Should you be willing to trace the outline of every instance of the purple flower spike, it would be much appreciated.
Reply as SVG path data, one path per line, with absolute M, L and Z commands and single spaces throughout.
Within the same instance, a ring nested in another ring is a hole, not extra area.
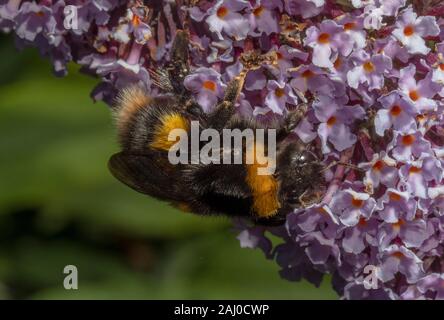
M 326 180 L 315 188 L 319 200 L 306 207 L 299 206 L 292 212 L 284 199 L 280 210 L 288 209 L 285 225 L 274 227 L 257 226 L 241 219 L 236 226 L 241 247 L 262 249 L 267 259 L 275 259 L 282 277 L 291 281 L 307 280 L 318 287 L 325 273 L 333 274 L 332 285 L 342 299 L 443 299 L 444 209 L 444 35 L 443 6 L 425 7 L 425 1 L 377 0 L 328 1 L 324 0 L 252 0 L 182 1 L 100 0 L 43 1 L 0 0 L 0 31 L 13 33 L 18 48 L 33 46 L 50 59 L 57 75 L 66 75 L 68 62 L 77 63 L 86 74 L 99 77 L 101 81 L 91 92 L 92 98 L 113 105 L 119 90 L 134 84 L 143 86 L 148 95 L 155 97 L 166 93 L 150 77 L 148 70 L 167 69 L 171 66 L 171 49 L 177 30 L 186 29 L 189 35 L 189 74 L 183 83 L 204 112 L 211 112 L 222 99 L 228 83 L 248 66 L 241 64 L 247 52 L 267 56 L 267 61 L 248 70 L 241 93 L 236 102 L 235 115 L 273 127 L 301 102 L 307 106 L 307 112 L 284 144 L 298 143 L 296 136 L 330 169 L 320 173 Z M 69 3 L 77 8 L 78 28 L 71 29 L 65 26 L 65 8 Z M 376 272 L 378 289 L 368 289 L 368 266 Z M 282 242 L 276 246 L 268 238 L 269 232 Z M 358 166 L 362 171 L 346 165 Z
M 411 7 L 403 11 L 396 25 L 397 27 L 393 32 L 393 34 L 408 50 L 412 54 L 422 54 L 424 55 L 430 52 L 430 48 L 426 46 L 424 38 L 430 36 L 435 36 L 439 35 L 440 30 L 438 25 L 437 25 L 435 17 L 429 16 L 424 16 L 418 17 Z
M 219 99 L 223 97 L 223 93 L 225 89 L 226 85 L 222 83 L 220 74 L 214 70 L 209 68 L 202 67 L 197 69 L 194 73 L 186 77 L 184 83 L 185 87 L 196 95 L 197 102 L 199 103 L 206 112 L 210 111 L 215 106 Z

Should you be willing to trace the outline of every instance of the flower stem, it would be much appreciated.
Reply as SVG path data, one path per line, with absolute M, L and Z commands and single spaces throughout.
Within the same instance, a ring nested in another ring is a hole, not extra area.
M 366 159 L 370 162 L 373 157 L 374 151 L 371 145 L 371 142 L 367 132 L 360 130 L 358 136 L 359 140 L 364 152 Z

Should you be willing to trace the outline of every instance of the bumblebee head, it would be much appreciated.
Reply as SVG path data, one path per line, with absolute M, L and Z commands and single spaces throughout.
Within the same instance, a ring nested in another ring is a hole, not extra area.
M 293 168 L 295 175 L 299 177 L 303 180 L 310 184 L 322 178 L 322 173 L 323 165 L 318 158 L 314 153 L 308 150 L 304 150 L 293 155 L 291 159 L 291 167 Z
M 284 151 L 282 155 L 279 159 L 278 168 L 277 167 L 278 172 L 284 192 L 289 189 L 297 189 L 296 194 L 302 194 L 308 187 L 314 187 L 322 182 L 324 177 L 322 171 L 323 173 L 324 166 L 316 155 L 308 149 L 300 149 L 293 145 L 289 145 Z
M 318 163 L 319 161 L 318 157 L 312 152 L 308 150 L 304 150 L 300 152 L 295 154 L 292 158 L 292 164 L 297 167 L 300 168 L 304 168 L 313 163 Z

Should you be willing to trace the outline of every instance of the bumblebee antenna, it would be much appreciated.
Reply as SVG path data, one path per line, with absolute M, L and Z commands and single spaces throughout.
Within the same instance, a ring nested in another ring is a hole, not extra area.
M 324 167 L 320 172 L 322 173 L 338 165 L 340 165 L 359 172 L 363 172 L 366 171 L 362 169 L 355 165 L 339 161 L 335 161 Z

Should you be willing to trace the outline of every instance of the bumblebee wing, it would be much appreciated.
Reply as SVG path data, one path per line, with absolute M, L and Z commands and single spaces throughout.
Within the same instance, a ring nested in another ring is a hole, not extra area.
M 111 157 L 108 164 L 109 169 L 114 177 L 131 188 L 137 191 L 163 200 L 174 201 L 183 201 L 184 195 L 184 191 L 180 189 L 180 184 L 174 169 L 170 164 L 153 154 L 136 155 L 120 152 Z
M 196 196 L 197 201 L 210 212 L 229 215 L 227 216 L 249 216 L 251 209 L 251 194 L 245 182 L 245 171 L 242 165 L 207 164 L 209 165 L 198 165 L 188 166 L 184 173 L 187 184 Z
M 184 170 L 185 179 L 192 190 L 197 194 L 206 194 L 211 193 L 242 198 L 247 198 L 251 196 L 251 194 L 245 181 L 245 177 L 246 173 L 243 165 L 234 164 L 230 165 L 224 164 L 208 164 L 206 165 L 191 165 L 187 167 L 187 170 Z

